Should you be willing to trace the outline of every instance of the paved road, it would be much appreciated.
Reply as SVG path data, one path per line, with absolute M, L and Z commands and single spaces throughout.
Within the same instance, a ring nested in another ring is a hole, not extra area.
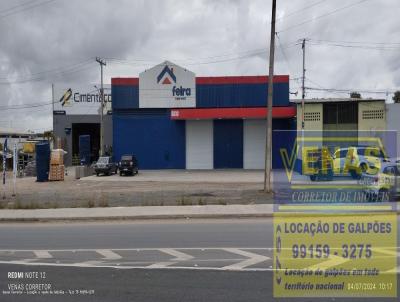
M 272 301 L 272 219 L 259 219 L 257 220 L 182 220 L 174 222 L 156 221 L 128 223 L 58 224 L 20 224 L 0 225 L 0 291 L 7 290 L 9 283 L 19 283 L 7 277 L 9 272 L 37 272 L 46 278 L 33 281 L 51 284 L 53 290 L 59 290 L 58 296 L 33 296 L 2 295 L 0 301 Z M 295 299 L 299 301 L 332 301 L 332 299 Z M 75 290 L 84 290 L 77 295 Z

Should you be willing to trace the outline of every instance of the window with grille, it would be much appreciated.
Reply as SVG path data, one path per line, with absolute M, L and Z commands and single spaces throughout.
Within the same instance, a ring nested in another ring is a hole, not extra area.
M 350 102 L 348 103 L 342 102 L 340 103 L 327 103 L 323 105 L 323 109 L 324 115 L 323 113 L 324 124 L 354 124 L 358 123 L 358 102 Z
M 383 109 L 381 110 L 366 110 L 362 112 L 362 119 L 384 119 L 384 111 Z
M 305 112 L 304 115 L 304 120 L 307 121 L 320 121 L 321 119 L 321 113 L 319 112 Z

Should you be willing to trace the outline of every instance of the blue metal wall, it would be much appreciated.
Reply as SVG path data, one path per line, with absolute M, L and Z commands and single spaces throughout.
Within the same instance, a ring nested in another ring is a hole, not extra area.
M 196 84 L 196 108 L 215 108 L 238 107 L 262 107 L 266 106 L 268 89 L 266 84 L 209 84 L 205 85 L 201 84 Z M 135 85 L 112 85 L 112 103 L 113 109 L 132 109 L 139 108 L 139 86 Z M 274 106 L 289 106 L 289 83 L 274 83 Z
M 115 159 L 119 160 L 122 154 L 133 153 L 138 157 L 140 169 L 184 169 L 186 160 L 185 139 L 185 121 L 171 121 L 169 109 L 139 109 L 139 86 L 128 83 L 112 85 L 113 125 L 113 151 Z M 196 84 L 196 100 L 198 108 L 249 107 L 264 107 L 267 99 L 267 84 Z M 214 168 L 243 168 L 243 120 L 214 120 Z M 280 135 L 273 137 L 273 168 L 282 168 L 283 166 L 278 146 L 289 146 L 292 142 L 292 138 Z M 289 106 L 289 83 L 274 83 L 274 106 Z M 273 120 L 273 129 L 295 129 L 295 124 L 289 119 Z
M 272 155 L 273 169 L 284 169 L 283 159 L 280 151 L 282 148 L 287 150 L 289 158 L 292 153 L 292 151 L 295 145 L 296 139 L 296 131 L 293 131 L 296 126 L 295 119 L 273 119 L 272 148 Z M 290 131 L 284 131 L 285 130 L 292 130 Z M 282 131 L 276 131 L 281 129 Z
M 214 123 L 214 169 L 229 168 L 243 168 L 243 120 L 215 120 Z
M 112 107 L 113 111 L 117 109 L 128 109 L 139 108 L 139 86 L 135 85 L 112 85 Z
M 264 107 L 267 103 L 267 95 L 268 93 L 267 84 L 214 84 L 208 85 L 198 84 L 196 87 L 196 108 L 211 108 L 234 107 Z M 289 83 L 274 83 L 273 100 L 273 106 L 289 106 Z
M 185 121 L 170 121 L 170 110 L 164 109 L 144 110 L 118 111 L 113 112 L 113 150 L 116 161 L 120 159 L 122 155 L 132 153 L 137 156 L 140 169 L 185 169 Z
M 163 109 L 142 110 L 133 110 L 113 111 L 113 148 L 115 159 L 119 160 L 121 155 L 132 153 L 138 157 L 140 169 L 185 169 L 186 156 L 185 143 L 185 121 L 170 121 L 170 111 Z M 243 120 L 214 120 L 214 151 L 214 169 L 231 168 L 243 168 Z M 273 169 L 284 169 L 280 148 L 286 148 L 290 156 L 296 137 L 295 132 L 273 132 Z M 273 129 L 293 129 L 291 120 L 285 119 L 273 120 Z

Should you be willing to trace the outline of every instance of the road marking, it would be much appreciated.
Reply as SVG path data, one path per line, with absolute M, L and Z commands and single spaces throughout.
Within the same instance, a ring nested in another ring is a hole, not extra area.
M 347 258 L 343 258 L 338 256 L 332 255 L 331 254 L 327 261 L 321 262 L 319 263 L 306 268 L 304 269 L 311 270 L 315 270 L 319 268 L 319 269 L 324 270 L 328 269 L 328 268 L 342 264 L 351 260 L 352 259 Z
M 158 249 L 159 251 L 167 254 L 171 256 L 176 257 L 168 261 L 158 262 L 151 265 L 147 266 L 147 268 L 165 268 L 171 265 L 175 264 L 180 261 L 187 261 L 193 259 L 194 257 L 190 255 L 176 250 L 177 249 L 165 248 L 161 248 L 163 249 Z
M 103 256 L 103 259 L 108 260 L 117 260 L 123 258 L 120 255 L 112 251 L 112 250 L 103 249 L 101 250 L 96 250 L 97 253 Z
M 270 251 L 274 249 L 271 247 L 189 247 L 191 248 L 185 247 L 169 247 L 167 248 L 111 248 L 112 251 L 150 251 L 154 251 L 163 249 L 174 250 L 224 250 L 228 248 L 239 249 L 244 251 L 249 250 L 268 250 Z M 96 251 L 96 249 L 92 249 L 86 248 L 88 249 L 48 249 L 45 251 L 52 252 L 87 252 Z M 0 249 L 0 252 L 13 252 L 11 253 L 20 252 L 32 252 L 32 249 Z
M 93 262 L 89 263 L 85 262 L 81 263 L 47 263 L 16 261 L 0 261 L 0 264 L 5 264 L 9 265 L 11 264 L 16 265 L 37 266 L 72 267 L 91 267 L 102 268 L 125 269 L 160 269 L 160 268 L 156 266 L 152 267 L 146 266 L 127 266 L 109 265 L 101 264 L 101 261 L 97 261 L 100 263 L 97 265 L 93 265 Z M 196 270 L 219 271 L 225 271 L 226 269 L 218 267 L 194 267 L 176 266 L 172 267 L 166 266 L 161 268 L 163 269 L 178 270 Z M 249 271 L 253 272 L 258 271 L 274 271 L 270 268 L 248 268 L 246 269 L 233 269 L 230 271 Z
M 163 249 L 159 249 L 159 251 L 163 252 L 172 256 L 176 258 L 170 260 L 177 261 L 185 261 L 193 259 L 194 257 L 188 254 L 178 251 L 175 249 L 165 248 L 161 248 Z
M 37 258 L 44 259 L 49 259 L 54 257 L 47 251 L 43 250 L 42 250 L 34 250 L 33 252 Z
M 234 264 L 222 267 L 222 269 L 229 270 L 241 270 L 249 266 L 251 266 L 262 262 L 271 259 L 269 257 L 257 254 L 239 249 L 233 248 L 228 248 L 223 250 L 246 257 L 250 258 Z
M 394 250 L 394 249 L 398 250 L 395 248 L 384 248 L 376 247 L 372 249 L 374 250 L 372 251 L 388 255 L 393 256 L 399 257 L 400 255 L 400 253 Z

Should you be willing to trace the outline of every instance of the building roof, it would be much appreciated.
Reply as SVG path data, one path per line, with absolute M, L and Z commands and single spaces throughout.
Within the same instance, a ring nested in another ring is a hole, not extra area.
M 385 102 L 385 99 L 378 99 L 366 98 L 368 99 L 360 98 L 362 99 L 356 98 L 317 98 L 313 99 L 304 99 L 304 102 L 307 103 L 325 103 L 344 102 L 365 102 L 380 101 Z M 290 102 L 298 104 L 302 102 L 302 100 L 300 99 L 292 99 L 294 100 L 290 100 Z
M 209 77 L 195 77 L 196 84 L 200 85 L 225 84 L 268 84 L 268 76 L 211 76 Z M 130 77 L 124 78 L 116 77 L 111 79 L 112 85 L 118 85 L 139 86 L 139 77 Z M 273 83 L 289 83 L 289 75 L 275 75 Z
M 0 134 L 3 135 L 30 135 L 33 133 L 27 133 L 29 132 L 18 129 L 8 128 L 0 127 Z

